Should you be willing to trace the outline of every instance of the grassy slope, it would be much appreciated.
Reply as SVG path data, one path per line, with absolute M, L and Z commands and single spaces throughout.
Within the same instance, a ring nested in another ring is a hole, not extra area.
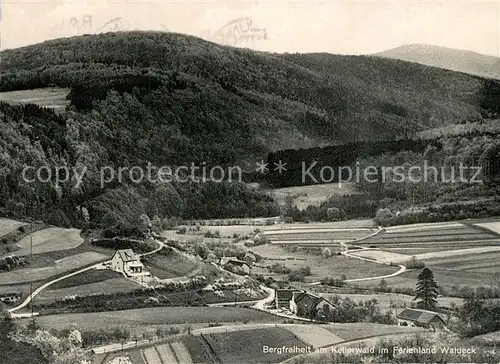
M 157 307 L 153 308 L 109 312 L 54 315 L 40 316 L 39 323 L 46 327 L 51 327 L 62 329 L 70 327 L 72 322 L 76 322 L 82 330 L 98 329 L 104 327 L 111 327 L 122 326 L 175 324 L 194 323 L 227 322 L 241 322 L 246 320 L 249 322 L 280 322 L 282 318 L 258 311 L 244 308 L 224 307 Z

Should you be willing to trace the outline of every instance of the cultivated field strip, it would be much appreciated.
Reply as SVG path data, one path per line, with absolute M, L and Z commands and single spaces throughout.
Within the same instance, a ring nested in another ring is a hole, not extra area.
M 275 244 L 284 245 L 293 244 L 303 246 L 328 246 L 339 245 L 339 243 L 347 243 L 353 241 L 351 240 L 334 240 L 334 241 L 326 239 L 320 240 L 314 240 L 310 239 L 312 240 L 274 240 L 271 242 Z
M 347 234 L 349 233 L 357 235 L 366 232 L 373 232 L 377 229 L 363 228 L 356 229 L 326 228 L 313 228 L 305 229 L 307 228 L 300 229 L 290 228 L 288 229 L 270 229 L 263 232 L 266 235 L 275 235 L 292 234 L 299 233 L 297 234 L 324 233 L 343 233 Z
M 385 236 L 382 238 L 370 240 L 371 243 L 385 244 L 388 243 L 412 243 L 419 242 L 417 243 L 434 242 L 444 242 L 467 241 L 489 241 L 487 240 L 496 241 L 500 241 L 498 237 L 488 235 L 488 234 L 459 234 L 455 235 L 438 235 L 416 236 L 405 236 L 403 237 L 399 236 L 395 237 Z
M 163 363 L 170 363 L 174 364 L 178 362 L 173 352 L 169 343 L 168 343 L 156 346 L 157 351 Z
M 388 242 L 388 246 L 394 245 L 395 247 L 399 246 L 401 247 L 410 246 L 440 245 L 446 247 L 453 248 L 458 245 L 468 245 L 486 246 L 497 245 L 500 243 L 500 239 L 496 238 L 497 239 L 487 239 L 465 240 L 448 240 L 450 241 L 436 240 L 436 239 L 429 241 L 410 241 L 398 242 L 392 241 Z M 381 248 L 385 248 L 386 244 L 382 243 L 378 243 Z M 377 243 L 370 242 L 369 246 L 377 245 Z M 367 245 L 366 243 L 362 245 Z
M 407 226 L 398 230 L 389 228 L 384 232 L 360 242 L 360 245 L 372 248 L 378 248 L 391 253 L 410 255 L 416 255 L 461 249 L 500 246 L 500 238 L 494 233 L 482 228 L 476 228 L 459 223 L 449 224 L 441 224 L 411 227 Z
M 441 223 L 420 223 L 408 225 L 396 226 L 386 228 L 387 232 L 406 232 L 422 230 L 435 230 L 439 229 L 439 230 L 447 228 L 460 228 L 466 226 L 461 223 L 456 223 L 445 222 Z
M 149 364 L 164 364 L 161 359 L 159 354 L 155 347 L 151 347 L 143 350 L 142 351 L 145 361 Z M 174 364 L 174 363 L 175 362 L 171 363 Z
M 324 240 L 322 239 L 331 240 L 337 239 L 350 240 L 355 239 L 366 236 L 370 235 L 374 231 L 352 232 L 348 231 L 324 232 L 313 232 L 304 231 L 300 232 L 288 232 L 280 234 L 275 233 L 271 234 L 265 234 L 268 239 L 273 240 L 292 240 L 296 239 L 298 240 L 302 239 L 313 240 Z
M 487 244 L 482 241 L 474 243 L 467 242 L 463 243 L 457 242 L 450 244 L 437 243 L 433 245 L 425 244 L 411 244 L 399 245 L 377 246 L 385 251 L 397 253 L 412 255 L 418 255 L 430 253 L 434 253 L 448 251 L 458 249 L 480 249 L 480 248 L 500 246 L 500 243 Z
M 459 255 L 453 255 L 447 257 L 442 255 L 433 259 L 427 259 L 426 262 L 429 266 L 435 267 L 440 269 L 444 269 L 468 271 L 485 272 L 485 273 L 492 272 L 500 272 L 500 245 L 496 251 L 490 251 L 474 253 L 472 250 L 470 254 L 463 253 Z
M 454 227 L 438 227 L 431 229 L 424 229 L 402 230 L 390 230 L 389 231 L 387 227 L 384 234 L 392 236 L 398 235 L 403 236 L 415 236 L 424 235 L 422 236 L 431 235 L 444 235 L 470 233 L 488 233 L 488 231 L 483 230 L 461 224 Z M 385 236 L 382 234 L 378 236 Z
M 177 363 L 182 364 L 190 364 L 194 363 L 189 352 L 183 343 L 176 341 L 171 344 L 172 347 L 177 358 Z

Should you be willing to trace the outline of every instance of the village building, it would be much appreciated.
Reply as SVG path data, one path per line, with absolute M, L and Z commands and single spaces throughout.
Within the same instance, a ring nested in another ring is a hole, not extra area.
M 144 266 L 140 260 L 140 258 L 134 253 L 132 249 L 125 249 L 116 251 L 111 261 L 111 269 L 118 272 L 123 273 L 130 277 L 138 277 L 149 276 L 150 273 L 144 271 Z
M 300 292 L 296 289 L 276 289 L 275 292 L 275 305 L 276 309 L 286 308 L 289 309 L 290 307 L 290 301 L 292 300 L 293 294 L 293 293 L 298 292 Z
M 313 310 L 315 315 L 321 310 L 328 310 L 332 312 L 337 310 L 336 306 L 327 300 L 325 298 L 309 292 L 303 291 L 298 292 L 294 292 L 290 301 L 290 310 L 291 312 L 300 316 L 308 316 L 307 313 Z
M 237 266 L 241 268 L 246 275 L 250 274 L 251 268 L 251 267 L 246 261 L 240 260 L 235 257 L 221 257 L 219 261 L 219 265 L 225 268 L 226 266 L 230 265 Z
M 419 327 L 430 328 L 435 330 L 444 328 L 446 324 L 442 317 L 438 313 L 431 311 L 418 309 L 407 308 L 397 315 L 398 326 L 410 326 Z

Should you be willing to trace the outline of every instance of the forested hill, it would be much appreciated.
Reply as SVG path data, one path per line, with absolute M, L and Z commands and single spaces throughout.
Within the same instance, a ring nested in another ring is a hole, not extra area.
M 131 97 L 140 105 L 141 113 L 122 115 L 122 128 L 134 127 L 138 140 L 151 140 L 157 148 L 160 140 L 170 145 L 157 151 L 168 158 L 181 160 L 204 157 L 214 161 L 220 159 L 228 161 L 259 156 L 272 150 L 343 143 L 347 141 L 395 139 L 416 130 L 481 119 L 481 93 L 484 81 L 478 78 L 410 63 L 373 57 L 320 54 L 290 55 L 272 54 L 221 46 L 195 37 L 178 34 L 153 32 L 126 32 L 74 37 L 1 52 L 2 68 L 0 91 L 44 86 L 50 84 L 78 88 L 73 103 L 81 108 L 90 108 L 89 103 L 95 98 L 106 99 L 107 90 L 113 88 L 123 93 L 135 85 L 151 89 Z M 102 112 L 111 106 L 108 101 L 98 107 Z M 90 95 L 85 94 L 85 87 L 91 90 Z
M 54 85 L 71 88 L 69 109 L 61 115 L 40 108 L 0 104 L 0 214 L 35 217 L 59 225 L 75 224 L 85 216 L 79 206 L 85 206 L 90 212 L 90 226 L 101 225 L 123 229 L 131 227 L 142 213 L 162 219 L 177 215 L 186 218 L 210 218 L 276 215 L 277 205 L 267 197 L 242 185 L 228 184 L 133 184 L 125 182 L 99 186 L 99 170 L 104 166 L 115 167 L 141 165 L 150 162 L 158 166 L 197 163 L 255 166 L 255 160 L 265 159 L 270 151 L 318 146 L 364 140 L 385 140 L 411 136 L 416 130 L 481 119 L 500 111 L 496 98 L 500 88 L 490 80 L 400 61 L 373 57 L 320 54 L 272 54 L 222 46 L 194 37 L 180 34 L 153 32 L 121 32 L 68 38 L 1 52 L 0 91 L 35 89 Z M 27 184 L 19 178 L 24 165 L 88 168 L 82 185 Z

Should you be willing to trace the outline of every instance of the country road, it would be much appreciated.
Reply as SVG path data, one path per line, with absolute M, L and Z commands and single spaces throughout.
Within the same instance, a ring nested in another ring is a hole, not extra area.
M 39 294 L 48 287 L 56 283 L 71 277 L 96 268 L 111 262 L 110 260 L 104 262 L 98 263 L 93 265 L 68 274 L 48 282 L 44 284 L 31 293 L 21 304 L 15 307 L 8 310 L 12 318 L 23 318 L 32 317 L 31 313 L 16 314 L 15 311 L 18 311 L 26 307 L 33 299 L 33 298 Z M 158 248 L 150 252 L 141 254 L 136 254 L 140 257 L 150 255 L 156 253 L 165 247 L 164 243 L 158 240 L 155 241 L 159 244 Z M 33 316 L 37 316 L 39 313 L 33 313 Z

